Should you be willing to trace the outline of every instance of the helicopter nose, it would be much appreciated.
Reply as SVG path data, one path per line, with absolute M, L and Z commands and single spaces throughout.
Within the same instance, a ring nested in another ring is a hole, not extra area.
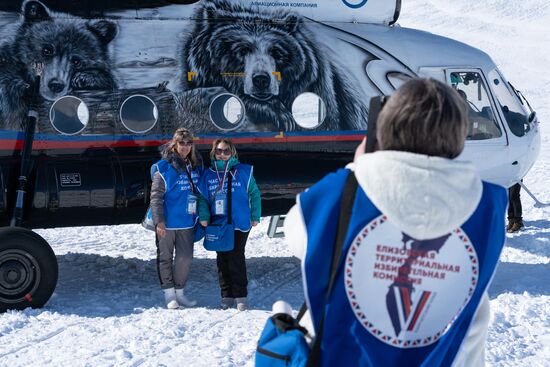
M 61 92 L 65 88 L 65 84 L 57 79 L 53 79 L 48 83 L 48 87 L 52 92 L 57 93 Z
M 266 90 L 270 85 L 270 79 L 269 75 L 265 73 L 261 73 L 253 76 L 252 80 L 254 87 L 255 87 L 259 90 Z

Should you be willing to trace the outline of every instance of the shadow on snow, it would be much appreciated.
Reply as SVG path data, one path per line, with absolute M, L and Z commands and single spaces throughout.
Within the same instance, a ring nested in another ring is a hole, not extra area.
M 113 257 L 90 254 L 69 254 L 57 256 L 59 267 L 59 280 L 54 294 L 44 309 L 46 311 L 92 317 L 122 316 L 141 312 L 150 308 L 164 308 L 164 301 L 157 274 L 156 261 L 131 258 Z M 281 298 L 287 301 L 297 310 L 303 301 L 300 264 L 296 258 L 255 257 L 247 259 L 247 264 L 249 299 L 249 309 L 271 310 L 272 303 Z M 185 293 L 198 301 L 197 308 L 219 308 L 220 293 L 215 259 L 198 259 L 194 258 Z

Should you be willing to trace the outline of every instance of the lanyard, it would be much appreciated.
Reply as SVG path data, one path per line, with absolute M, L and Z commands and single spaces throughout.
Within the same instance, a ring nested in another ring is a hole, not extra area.
M 195 193 L 195 189 L 194 184 L 192 178 L 191 171 L 192 173 L 192 167 L 190 163 L 187 163 L 186 166 L 186 173 L 188 177 L 192 192 Z
M 218 184 L 219 182 L 218 188 L 216 191 L 216 192 L 218 191 L 222 192 L 223 190 L 223 184 L 225 181 L 225 180 L 228 170 L 227 171 L 228 165 L 228 161 L 226 161 L 224 167 L 224 171 L 223 176 L 224 177 L 220 178 L 219 172 L 216 165 L 216 170 L 215 170 L 218 180 Z

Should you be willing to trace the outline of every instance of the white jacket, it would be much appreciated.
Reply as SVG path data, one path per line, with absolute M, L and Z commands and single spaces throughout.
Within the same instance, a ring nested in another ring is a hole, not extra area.
M 347 165 L 355 174 L 359 184 L 374 205 L 402 230 L 411 236 L 420 240 L 439 237 L 462 225 L 473 213 L 478 206 L 482 193 L 482 182 L 474 166 L 469 163 L 405 152 L 391 151 L 379 151 L 360 156 L 356 162 Z M 485 340 L 490 317 L 489 295 L 485 292 L 469 330 L 454 361 L 453 366 L 466 366 L 470 367 L 485 366 Z M 295 204 L 287 214 L 284 226 L 286 240 L 293 254 L 303 260 L 307 249 L 307 233 L 299 204 Z M 302 320 L 302 324 L 313 334 L 313 328 L 309 310 Z

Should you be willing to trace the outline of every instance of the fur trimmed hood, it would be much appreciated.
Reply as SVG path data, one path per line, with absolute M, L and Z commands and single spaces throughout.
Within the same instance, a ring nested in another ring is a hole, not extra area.
M 439 237 L 462 225 L 474 212 L 481 198 L 482 192 L 482 182 L 473 164 L 443 158 L 398 151 L 378 151 L 374 153 L 362 155 L 355 164 L 347 166 L 354 170 L 359 184 L 376 207 L 381 211 L 403 231 L 414 238 L 419 240 Z

